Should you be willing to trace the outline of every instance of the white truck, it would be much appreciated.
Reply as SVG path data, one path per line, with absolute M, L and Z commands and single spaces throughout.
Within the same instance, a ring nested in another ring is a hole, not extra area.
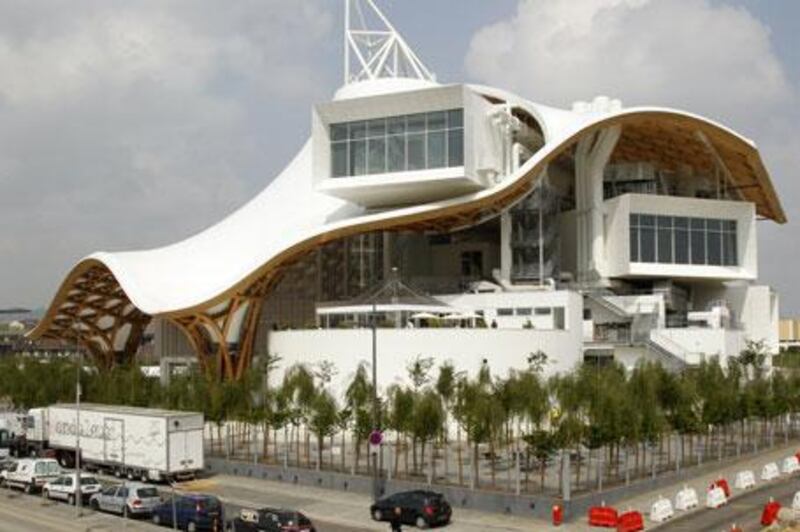
M 157 481 L 166 479 L 191 477 L 204 468 L 203 437 L 203 415 L 198 413 L 94 404 L 81 404 L 79 413 L 81 462 L 89 469 L 106 470 L 116 475 L 136 479 Z M 58 404 L 30 410 L 25 421 L 25 438 L 28 452 L 35 455 L 50 449 L 65 468 L 74 465 L 77 442 L 76 431 L 78 412 L 75 404 Z

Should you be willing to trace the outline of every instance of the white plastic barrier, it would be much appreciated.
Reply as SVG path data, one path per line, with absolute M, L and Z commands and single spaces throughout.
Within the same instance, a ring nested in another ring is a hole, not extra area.
M 665 521 L 674 516 L 674 512 L 672 504 L 670 500 L 662 496 L 651 505 L 650 514 L 650 519 L 655 522 L 660 523 Z
M 734 485 L 737 489 L 745 490 L 754 487 L 756 483 L 754 474 L 752 470 L 744 470 L 737 473 Z
M 783 460 L 782 469 L 783 474 L 792 474 L 800 470 L 800 462 L 797 457 L 797 456 L 793 455 L 788 457 Z
M 761 480 L 765 481 L 769 481 L 775 479 L 779 477 L 779 472 L 777 464 L 775 462 L 771 462 L 764 465 L 762 469 L 761 476 Z
M 718 486 L 714 486 L 707 491 L 706 498 L 706 508 L 718 508 L 724 505 L 727 501 L 724 490 Z
M 698 506 L 699 502 L 696 490 L 685 485 L 684 488 L 677 493 L 675 500 L 675 508 L 681 511 L 685 511 Z
M 800 511 L 800 491 L 799 491 L 794 494 L 794 496 L 792 504 L 792 509 L 796 511 Z

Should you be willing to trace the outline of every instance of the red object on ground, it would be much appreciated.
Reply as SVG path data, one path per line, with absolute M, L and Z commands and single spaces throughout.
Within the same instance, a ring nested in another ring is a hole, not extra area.
M 629 511 L 619 515 L 617 527 L 617 532 L 637 532 L 645 529 L 643 515 L 637 511 Z
M 563 508 L 559 505 L 554 505 L 552 508 L 552 524 L 555 526 L 560 526 L 563 522 Z
M 735 524 L 733 525 L 732 525 L 729 531 L 730 532 L 743 532 L 743 529 L 737 525 Z
M 731 490 L 729 485 L 726 479 L 722 478 L 720 478 L 714 482 L 714 485 L 720 487 L 723 491 L 725 495 L 726 499 L 731 497 Z
M 604 527 L 613 528 L 617 526 L 618 522 L 618 513 L 613 507 L 601 506 L 590 507 L 588 514 L 589 522 L 590 526 Z
M 797 460 L 800 461 L 800 452 L 799 450 L 796 454 L 795 452 L 795 456 L 799 459 Z
M 781 504 L 776 501 L 769 501 L 764 507 L 761 518 L 761 524 L 764 526 L 768 526 L 773 524 L 777 519 L 778 514 L 781 508 Z

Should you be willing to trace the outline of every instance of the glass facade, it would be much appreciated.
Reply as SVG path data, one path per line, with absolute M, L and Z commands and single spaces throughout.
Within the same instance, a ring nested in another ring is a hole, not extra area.
M 737 221 L 730 220 L 639 214 L 630 214 L 630 262 L 734 266 L 738 266 L 737 233 Z
M 343 177 L 464 166 L 464 133 L 462 108 L 453 110 L 405 115 L 362 121 L 332 124 L 330 128 L 331 152 L 331 177 Z

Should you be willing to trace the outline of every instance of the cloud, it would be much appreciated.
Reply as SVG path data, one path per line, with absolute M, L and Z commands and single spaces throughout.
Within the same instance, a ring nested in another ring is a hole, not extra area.
M 319 66 L 334 23 L 326 0 L 242 0 L 222 5 L 210 0 L 186 2 L 163 0 L 72 0 L 68 2 L 13 0 L 0 4 L 0 253 L 0 304 L 44 305 L 48 302 L 64 273 L 79 257 L 99 249 L 137 248 L 170 243 L 217 221 L 265 185 L 302 142 L 307 125 L 302 119 L 287 124 L 286 113 L 307 116 L 309 101 L 328 97 L 330 73 Z
M 700 108 L 707 114 L 741 117 L 755 107 L 770 108 L 786 100 L 792 90 L 782 66 L 771 46 L 768 28 L 745 9 L 711 3 L 707 0 L 573 0 L 565 3 L 545 0 L 527 0 L 520 2 L 515 16 L 482 29 L 472 39 L 466 62 L 468 72 L 476 78 L 497 83 L 542 101 L 563 105 L 601 93 L 620 98 L 627 104 L 652 104 Z
M 800 163 L 800 116 L 797 87 L 793 86 L 772 44 L 770 28 L 746 9 L 706 0 L 520 0 L 515 15 L 480 29 L 473 37 L 464 63 L 470 76 L 480 81 L 512 90 L 539 102 L 568 107 L 575 100 L 586 100 L 600 94 L 621 98 L 625 105 L 653 105 L 677 107 L 716 119 L 757 141 L 791 223 L 782 227 L 766 221 L 759 225 L 760 279 L 777 287 L 782 296 L 782 313 L 800 313 L 800 290 L 792 265 L 800 262 L 800 250 L 792 241 L 800 226 L 800 185 L 794 175 Z

